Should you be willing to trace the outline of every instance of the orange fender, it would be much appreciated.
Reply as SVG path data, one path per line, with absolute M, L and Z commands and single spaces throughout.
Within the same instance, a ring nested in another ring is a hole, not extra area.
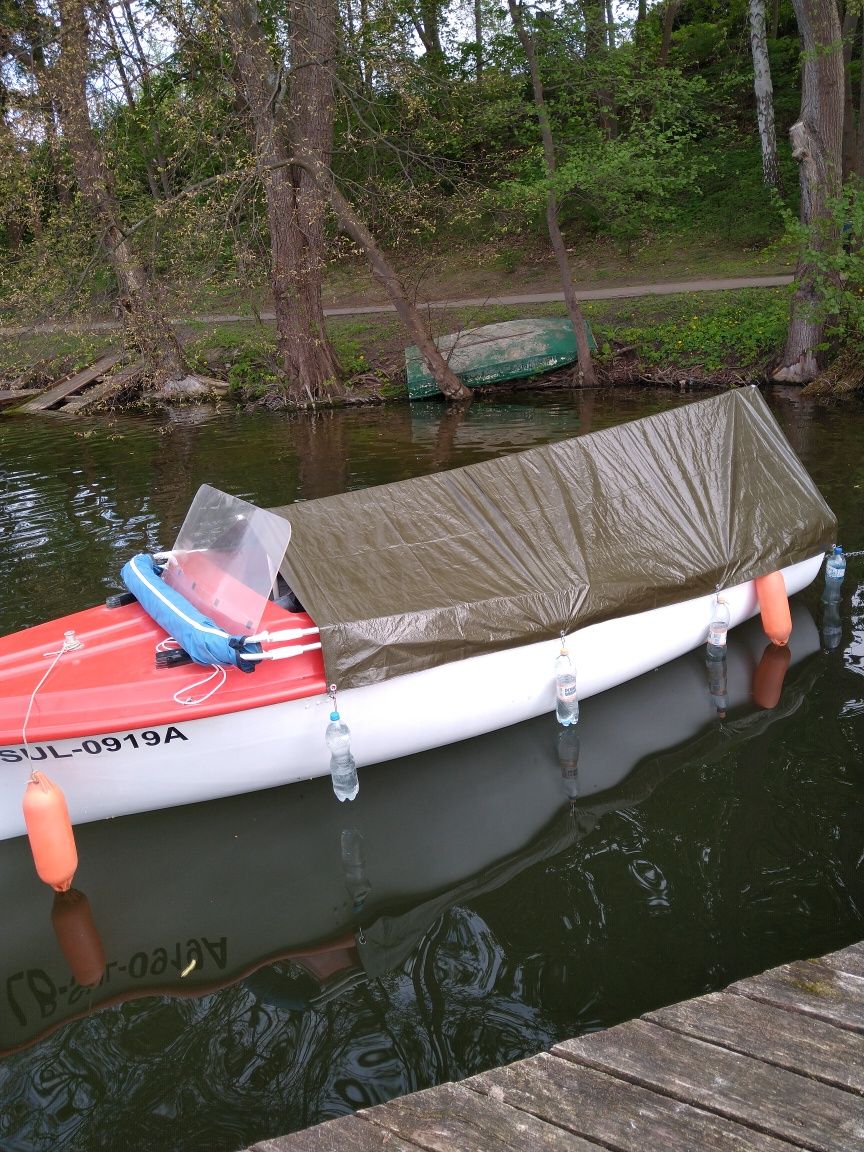
M 778 571 L 755 579 L 755 583 L 757 596 L 760 608 L 763 629 L 772 643 L 780 646 L 787 645 L 792 629 L 791 615 L 783 574 Z
M 759 707 L 768 710 L 773 709 L 779 702 L 786 673 L 791 662 L 791 652 L 787 645 L 782 647 L 770 642 L 766 647 L 754 674 L 752 685 L 752 698 Z
M 51 915 L 52 926 L 62 952 L 78 985 L 88 987 L 98 984 L 105 971 L 106 959 L 104 948 L 93 918 L 89 902 L 86 895 L 74 888 L 55 894 Z
M 23 800 L 24 819 L 38 877 L 58 892 L 69 890 L 78 864 L 77 850 L 65 798 L 62 792 L 50 779 L 40 772 L 34 771 L 27 785 Z

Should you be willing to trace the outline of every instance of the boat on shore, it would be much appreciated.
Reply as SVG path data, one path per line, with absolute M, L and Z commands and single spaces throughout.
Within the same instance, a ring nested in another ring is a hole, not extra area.
M 575 729 L 561 730 L 551 715 L 383 766 L 368 776 L 351 808 L 334 803 L 326 780 L 84 825 L 76 831 L 81 862 L 72 893 L 51 894 L 36 878 L 27 842 L 16 838 L 0 844 L 0 897 L 5 913 L 5 930 L 0 940 L 0 1055 L 26 1047 L 71 1020 L 95 1014 L 104 1007 L 149 996 L 200 997 L 241 981 L 262 997 L 281 983 L 281 994 L 325 999 L 353 980 L 384 974 L 402 964 L 446 909 L 499 888 L 538 862 L 551 859 L 593 833 L 605 814 L 637 806 L 679 770 L 705 765 L 763 734 L 801 707 L 822 668 L 818 630 L 805 606 L 794 603 L 789 659 L 769 709 L 753 699 L 767 644 L 756 619 L 730 636 L 722 719 L 701 652 L 690 654 L 599 696 Z M 276 963 L 277 974 L 253 976 Z
M 331 760 L 324 736 L 337 688 L 339 710 L 351 728 L 351 746 L 360 768 L 497 731 L 554 709 L 556 660 L 563 638 L 577 672 L 579 699 L 587 699 L 704 644 L 717 590 L 722 590 L 734 627 L 759 611 L 754 578 L 781 570 L 790 596 L 812 582 L 834 537 L 836 521 L 754 387 L 568 441 L 421 478 L 264 511 L 203 488 L 174 549 L 160 557 L 137 557 L 123 569 L 135 602 L 98 606 L 0 639 L 0 839 L 24 833 L 21 799 L 31 772 L 42 769 L 64 792 L 73 824 L 231 795 L 327 775 Z M 214 665 L 207 673 L 170 649 L 169 631 L 186 651 L 203 639 L 216 644 L 194 659 Z
M 437 338 L 435 344 L 461 382 L 470 388 L 497 384 L 549 372 L 577 361 L 578 355 L 575 332 L 571 320 L 557 316 L 506 321 L 464 330 Z M 412 401 L 440 395 L 440 390 L 416 345 L 405 350 L 406 375 L 408 395 Z M 596 344 L 590 326 L 585 322 L 586 336 L 590 350 L 596 351 Z

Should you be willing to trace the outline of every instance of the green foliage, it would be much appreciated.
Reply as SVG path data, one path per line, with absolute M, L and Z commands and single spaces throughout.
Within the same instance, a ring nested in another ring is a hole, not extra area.
M 784 291 L 754 291 L 731 294 L 697 295 L 668 303 L 663 318 L 636 324 L 624 324 L 616 331 L 616 338 L 625 343 L 637 345 L 642 360 L 648 364 L 700 369 L 707 373 L 716 372 L 729 365 L 742 369 L 759 369 L 771 359 L 782 344 L 788 321 L 788 295 Z
M 697 146 L 712 126 L 712 117 L 704 108 L 704 84 L 698 76 L 689 80 L 671 69 L 643 73 L 638 69 L 619 76 L 616 89 L 616 134 L 609 136 L 597 122 L 564 139 L 553 184 L 557 197 L 573 219 L 629 248 L 638 238 L 677 219 L 683 200 L 699 196 L 699 182 L 710 168 Z M 526 220 L 540 215 L 546 200 L 548 184 L 541 150 L 536 146 L 522 157 L 522 173 L 501 186 L 498 201 L 514 213 L 521 212 Z
M 861 342 L 864 337 L 864 185 L 854 178 L 829 205 L 830 215 L 827 220 L 815 221 L 810 232 L 790 213 L 785 214 L 787 230 L 803 249 L 804 261 L 814 272 L 814 317 L 826 325 L 826 334 L 842 342 Z
M 339 333 L 333 333 L 331 337 L 332 343 L 343 374 L 348 378 L 359 375 L 369 370 L 369 365 L 366 359 L 361 342 L 358 338 Z
M 702 252 L 764 249 L 783 234 L 778 206 L 762 185 L 753 100 L 746 0 L 687 0 L 678 11 L 668 67 L 657 66 L 664 6 L 651 4 L 646 23 L 619 37 L 616 48 L 587 52 L 582 6 L 561 4 L 535 14 L 533 25 L 558 162 L 554 183 L 569 244 L 585 279 L 595 277 L 596 252 L 605 254 L 610 276 L 654 272 L 644 253 L 675 253 L 677 270 L 691 244 Z M 546 176 L 526 62 L 505 7 L 484 3 L 483 75 L 475 50 L 456 35 L 455 9 L 440 4 L 445 56 L 418 56 L 408 2 L 369 3 L 365 24 L 346 29 L 339 65 L 334 174 L 384 247 L 400 253 L 411 288 L 427 273 L 427 253 L 439 257 L 462 247 L 491 254 L 485 267 L 504 275 L 531 272 L 531 256 L 545 246 Z M 232 61 L 208 3 L 133 7 L 137 20 L 158 10 L 162 22 L 175 21 L 172 41 L 142 39 L 151 54 L 146 73 L 127 60 L 133 99 L 122 92 L 98 8 L 93 10 L 92 110 L 126 224 L 145 263 L 170 294 L 172 313 L 230 301 L 232 309 L 265 301 L 270 255 L 263 195 L 254 174 L 254 148 L 231 83 Z M 6 43 L 0 100 L 11 84 L 0 148 L 0 306 L 21 319 L 108 311 L 115 286 L 91 216 L 76 197 L 63 145 L 49 147 L 39 117 L 39 78 L 25 70 L 20 28 L 15 28 L 16 55 Z M 798 37 L 790 1 L 780 0 L 778 36 L 770 44 L 779 140 L 800 108 Z M 273 345 L 248 335 L 223 353 L 226 372 L 243 388 L 274 380 L 277 369 Z M 826 266 L 824 300 L 848 327 L 856 324 L 855 268 Z M 365 373 L 369 357 L 365 334 L 334 334 L 339 357 L 348 374 Z M 259 5 L 274 60 L 286 55 L 286 9 L 270 0 Z M 781 146 L 786 208 L 797 211 L 797 176 L 787 147 Z M 715 339 L 703 326 L 707 360 L 718 363 L 726 350 L 719 320 Z M 766 340 L 754 329 L 736 333 L 744 354 L 757 357 Z M 349 250 L 330 220 L 332 260 Z M 671 355 L 679 349 L 670 332 L 656 339 Z
M 246 397 L 260 396 L 279 381 L 276 344 L 273 332 L 258 329 L 250 334 L 247 326 L 238 328 L 228 326 L 212 330 L 188 342 L 183 349 L 191 370 L 209 374 L 215 371 L 226 377 L 233 391 L 240 392 Z
M 764 185 L 759 141 L 755 138 L 745 143 L 732 142 L 725 148 L 715 148 L 711 155 L 711 164 L 700 180 L 701 197 L 683 200 L 678 219 L 682 243 L 690 243 L 690 237 L 710 235 L 725 243 L 739 246 L 743 249 L 761 249 L 780 240 L 784 235 L 783 204 L 797 211 L 798 193 L 798 173 L 788 145 L 783 142 L 777 150 L 784 192 L 783 201 L 778 201 L 776 193 Z

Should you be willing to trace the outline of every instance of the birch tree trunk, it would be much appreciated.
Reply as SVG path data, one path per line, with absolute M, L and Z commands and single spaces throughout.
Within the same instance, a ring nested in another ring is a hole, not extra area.
M 799 166 L 801 201 L 801 221 L 809 231 L 809 243 L 799 254 L 786 343 L 780 365 L 773 375 L 774 380 L 801 383 L 810 382 L 818 373 L 817 348 L 823 338 L 824 321 L 818 318 L 816 309 L 819 302 L 817 271 L 809 252 L 831 252 L 839 242 L 837 225 L 831 221 L 830 202 L 840 192 L 844 103 L 843 47 L 836 0 L 793 0 L 803 54 L 801 119 L 789 129 L 793 155 Z
M 765 11 L 765 0 L 749 0 L 750 37 L 754 71 L 754 90 L 762 156 L 763 181 L 766 186 L 780 190 L 780 178 L 777 151 L 773 99 L 773 88 L 767 46 Z
M 533 38 L 524 21 L 522 0 L 507 0 L 513 25 L 526 57 L 531 77 L 535 109 L 542 136 L 547 182 L 547 224 L 551 244 L 555 255 L 569 316 L 573 325 L 577 345 L 579 381 L 587 387 L 596 387 L 597 381 L 587 336 L 585 320 L 577 301 L 564 240 L 559 225 L 557 199 L 552 181 L 556 168 L 556 155 Z

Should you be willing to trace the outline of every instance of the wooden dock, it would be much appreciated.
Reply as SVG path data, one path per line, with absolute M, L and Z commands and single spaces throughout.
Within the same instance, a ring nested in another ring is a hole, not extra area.
M 462 1081 L 443 1085 L 289 1135 L 256 1143 L 253 1152 L 564 1152 L 680 1152 L 860 1152 L 864 1147 L 864 942 L 815 961 L 790 963 L 717 992 L 647 1014 L 638 1020 L 556 1045 L 551 1051 Z
M 121 353 L 109 352 L 102 355 L 97 361 L 87 368 L 65 379 L 49 389 L 41 392 L 36 398 L 27 401 L 17 410 L 23 413 L 32 413 L 44 411 L 58 406 L 69 397 L 75 395 L 101 379 L 121 358 Z

